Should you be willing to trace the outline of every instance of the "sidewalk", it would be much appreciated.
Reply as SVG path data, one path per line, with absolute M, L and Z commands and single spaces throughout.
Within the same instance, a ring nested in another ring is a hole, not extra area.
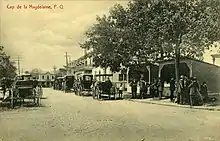
M 189 108 L 203 110 L 218 111 L 220 111 L 220 104 L 219 100 L 216 104 L 208 104 L 201 106 L 192 106 L 192 107 L 189 105 L 181 105 L 171 102 L 170 103 L 170 99 L 166 99 L 158 100 L 152 98 L 142 99 L 131 99 L 131 94 L 130 94 L 126 92 L 124 92 L 124 94 L 123 98 L 130 101 L 142 103 L 153 104 L 165 106 L 176 107 L 185 108 Z
M 152 98 L 147 98 L 149 99 L 127 99 L 130 101 L 142 103 L 153 104 L 167 106 L 175 107 L 186 108 L 198 109 L 203 110 L 218 111 L 220 111 L 220 104 L 216 105 L 206 104 L 208 105 L 198 106 L 194 106 L 190 107 L 190 105 L 180 105 L 172 102 L 171 103 L 169 99 L 157 100 L 156 100 Z

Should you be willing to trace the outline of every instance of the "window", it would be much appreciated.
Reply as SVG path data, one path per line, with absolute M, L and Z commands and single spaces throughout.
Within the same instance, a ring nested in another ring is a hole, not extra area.
M 54 79 L 54 76 L 52 76 L 52 79 Z
M 123 81 L 123 74 L 119 74 L 119 81 Z
M 44 75 L 43 74 L 42 79 L 44 79 Z
M 50 79 L 48 75 L 47 78 L 48 81 Z
M 127 81 L 127 74 L 124 74 L 124 80 Z
M 127 74 L 119 74 L 119 81 L 127 81 Z

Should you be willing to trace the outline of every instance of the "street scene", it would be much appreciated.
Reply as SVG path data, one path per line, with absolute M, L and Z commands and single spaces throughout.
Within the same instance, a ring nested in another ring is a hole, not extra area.
M 77 141 L 139 141 L 155 140 L 160 141 L 166 141 L 164 140 L 175 141 L 177 140 L 182 141 L 190 140 L 195 141 L 218 141 L 220 138 L 219 132 L 220 128 L 220 112 L 216 112 L 183 108 L 169 107 L 149 104 L 137 103 L 125 100 L 109 101 L 95 101 L 90 97 L 84 97 L 76 96 L 72 93 L 64 93 L 60 91 L 56 91 L 51 89 L 44 89 L 44 94 L 41 107 L 26 107 L 8 111 L 1 111 L 0 119 L 0 139 L 4 141 L 51 141 L 49 140 L 58 141 L 68 141 L 72 140 Z
M 1 1 L 2 9 L 0 14 L 9 16 L 1 16 L 0 61 L 0 141 L 94 141 L 197 141 L 220 140 L 219 132 L 220 126 L 220 0 L 195 0 L 191 1 L 185 0 L 131 0 L 129 1 L 65 1 L 61 3 L 54 1 L 40 1 L 36 3 L 25 1 L 19 2 Z

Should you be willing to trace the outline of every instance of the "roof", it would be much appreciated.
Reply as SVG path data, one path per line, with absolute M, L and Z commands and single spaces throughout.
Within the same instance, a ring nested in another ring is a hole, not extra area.
M 54 75 L 54 73 L 53 73 L 48 71 L 46 72 L 39 73 L 42 75 L 47 75 L 45 74 Z
M 216 58 L 220 58 L 220 54 L 212 54 L 211 56 Z
M 180 61 L 189 60 L 202 63 L 212 66 L 220 68 L 220 66 L 217 66 L 217 65 L 206 62 L 204 62 L 204 61 L 193 58 L 187 57 L 182 57 L 181 56 Z M 158 61 L 158 63 L 163 63 L 167 62 L 176 61 L 173 59 L 170 59 L 166 60 Z
M 76 61 L 80 61 L 86 59 L 87 57 L 91 57 L 94 53 L 95 52 L 90 52 L 81 57 L 76 60 Z

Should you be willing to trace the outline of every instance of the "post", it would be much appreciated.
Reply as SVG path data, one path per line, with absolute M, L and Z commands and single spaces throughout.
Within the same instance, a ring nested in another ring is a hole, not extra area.
M 18 73 L 20 76 L 20 59 L 18 55 Z
M 66 61 L 66 66 L 68 66 L 68 55 L 67 51 L 65 55 Z

